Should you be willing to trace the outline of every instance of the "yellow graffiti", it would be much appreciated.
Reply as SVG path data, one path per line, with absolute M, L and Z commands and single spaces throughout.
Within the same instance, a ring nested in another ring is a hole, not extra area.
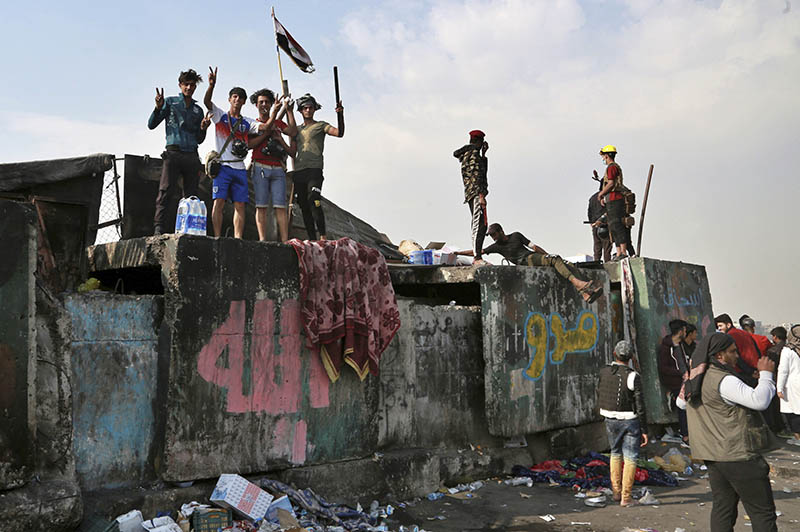
M 538 379 L 543 373 L 547 357 L 547 343 L 548 339 L 546 318 L 541 314 L 537 313 L 532 313 L 529 317 L 526 324 L 526 334 L 527 342 L 531 348 L 532 359 L 530 365 L 525 371 L 527 378 L 534 379 Z
M 548 320 L 541 313 L 531 313 L 527 320 L 525 329 L 527 342 L 531 349 L 531 362 L 523 374 L 527 379 L 538 380 L 543 374 L 547 361 L 553 364 L 562 364 L 567 353 L 578 353 L 591 351 L 596 345 L 599 335 L 597 317 L 590 311 L 583 311 L 577 320 L 576 326 L 571 329 L 564 329 L 563 320 L 559 314 L 552 314 Z
M 597 321 L 592 313 L 584 311 L 577 320 L 577 325 L 574 329 L 564 330 L 563 323 L 561 317 L 557 314 L 552 315 L 550 326 L 551 333 L 555 340 L 555 346 L 551 351 L 550 358 L 552 363 L 562 363 L 567 352 L 584 352 L 590 350 L 594 347 L 598 335 L 597 326 Z

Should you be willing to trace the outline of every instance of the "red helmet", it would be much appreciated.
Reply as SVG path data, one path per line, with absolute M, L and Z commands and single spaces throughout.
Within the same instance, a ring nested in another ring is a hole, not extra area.
M 483 138 L 485 137 L 485 133 L 483 131 L 479 130 L 476 129 L 469 132 L 470 137 L 473 138 L 480 137 L 478 138 Z

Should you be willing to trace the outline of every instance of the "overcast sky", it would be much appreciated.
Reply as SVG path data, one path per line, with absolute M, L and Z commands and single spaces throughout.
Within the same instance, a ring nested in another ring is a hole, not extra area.
M 694 1 L 690 0 L 414 1 L 401 2 L 275 2 L 276 15 L 311 55 L 318 72 L 305 75 L 284 57 L 284 70 L 294 96 L 311 91 L 324 105 L 316 118 L 335 122 L 331 68 L 338 64 L 347 124 L 346 138 L 326 140 L 324 195 L 398 241 L 407 238 L 469 246 L 469 218 L 454 149 L 467 142 L 469 129 L 484 129 L 490 144 L 488 214 L 509 231 L 519 230 L 549 251 L 566 256 L 592 252 L 591 234 L 585 224 L 587 198 L 597 189 L 590 172 L 603 169 L 597 150 L 605 144 L 617 145 L 626 183 L 637 192 L 640 208 L 649 164 L 655 165 L 642 248 L 645 256 L 706 265 L 715 311 L 770 322 L 800 321 L 796 233 L 800 120 L 800 7 L 783 0 Z M 159 155 L 164 147 L 163 127 L 151 132 L 145 127 L 157 85 L 176 95 L 178 71 L 191 67 L 206 75 L 209 65 L 220 65 L 216 101 L 221 107 L 231 86 L 279 88 L 279 79 L 268 3 L 256 0 L 232 2 L 85 2 L 14 3 L 4 6 L 4 81 L 0 86 L 0 162 L 76 156 L 97 152 Z M 211 134 L 200 151 L 213 149 Z M 252 117 L 258 113 L 249 103 L 244 112 Z M 206 83 L 195 94 L 201 100 Z

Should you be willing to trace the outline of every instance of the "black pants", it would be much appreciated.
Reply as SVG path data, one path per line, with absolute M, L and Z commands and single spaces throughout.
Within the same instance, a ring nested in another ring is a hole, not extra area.
M 301 209 L 306 230 L 309 240 L 317 240 L 318 235 L 326 235 L 326 230 L 324 213 L 321 204 L 321 190 L 324 178 L 322 174 L 322 169 L 304 169 L 290 173 L 294 183 L 294 190 L 296 199 Z
M 594 260 L 598 261 L 602 260 L 606 262 L 610 261 L 612 249 L 612 245 L 610 237 L 602 238 L 598 236 L 598 227 L 592 227 Z
M 623 223 L 622 218 L 625 217 L 625 203 L 623 198 L 616 200 L 606 202 L 606 209 L 609 231 L 613 242 L 618 245 L 626 243 L 630 239 L 628 232 Z
M 708 468 L 710 486 L 712 491 L 713 505 L 711 515 L 711 532 L 732 532 L 737 518 L 737 506 L 740 499 L 750 518 L 754 532 L 777 532 L 775 506 L 769 478 L 769 466 L 762 456 L 746 462 L 721 462 L 705 461 Z
M 178 204 L 181 197 L 185 197 L 196 195 L 199 179 L 199 175 L 202 168 L 197 152 L 185 152 L 168 150 L 162 153 L 162 170 L 156 202 L 154 221 L 155 229 L 162 232 L 172 232 L 174 228 Z M 179 190 L 179 177 L 183 177 L 183 185 L 182 196 Z
M 677 413 L 677 415 L 679 422 L 679 430 L 682 437 L 688 437 L 688 428 L 687 415 L 685 410 L 677 407 L 676 402 L 680 392 L 680 388 L 676 390 L 670 390 L 670 408 Z
M 482 253 L 484 240 L 487 232 L 486 213 L 485 209 L 481 206 L 478 195 L 469 200 L 468 205 L 470 209 L 471 217 L 471 227 L 473 248 L 475 257 L 480 257 Z

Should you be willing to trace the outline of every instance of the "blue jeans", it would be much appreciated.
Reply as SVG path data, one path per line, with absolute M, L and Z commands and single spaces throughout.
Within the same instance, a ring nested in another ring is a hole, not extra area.
M 268 207 L 271 202 L 275 208 L 281 208 L 286 207 L 286 175 L 285 171 L 282 167 L 265 165 L 258 163 L 254 163 L 252 176 L 254 185 L 255 207 L 260 208 Z
M 641 439 L 641 428 L 638 418 L 627 420 L 623 420 L 610 418 L 606 418 L 605 424 L 611 450 L 610 452 L 611 456 L 617 456 L 622 455 L 625 460 L 638 460 Z

